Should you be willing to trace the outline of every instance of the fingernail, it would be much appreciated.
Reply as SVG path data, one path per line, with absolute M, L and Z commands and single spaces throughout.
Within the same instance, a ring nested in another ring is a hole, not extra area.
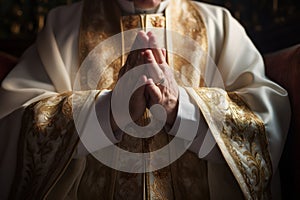
M 149 83 L 147 84 L 154 84 L 154 82 L 152 78 L 149 78 L 147 82 Z
M 151 50 L 147 49 L 146 51 L 145 49 L 145 55 L 147 58 L 151 58 Z

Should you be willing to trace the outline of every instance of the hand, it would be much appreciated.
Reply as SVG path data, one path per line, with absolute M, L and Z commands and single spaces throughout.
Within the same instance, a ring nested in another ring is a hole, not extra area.
M 145 84 L 148 78 L 145 76 L 145 72 L 138 71 L 132 69 L 145 63 L 144 58 L 145 49 L 148 48 L 149 39 L 145 32 L 139 32 L 133 45 L 133 47 L 144 47 L 144 49 L 140 49 L 132 51 L 129 55 L 124 66 L 120 69 L 118 77 L 118 82 L 127 72 L 131 71 L 123 82 L 114 88 L 114 93 L 120 101 L 127 98 L 128 94 L 132 94 L 129 103 L 129 111 L 131 118 L 129 120 L 125 113 L 118 113 L 120 118 L 124 119 L 128 121 L 135 121 L 141 118 L 144 113 L 146 109 L 146 99 L 144 94 L 145 92 Z M 113 118 L 111 118 L 111 122 L 113 130 L 117 130 L 117 126 Z M 118 105 L 116 105 L 118 110 L 123 110 L 120 108 L 125 106 L 121 101 Z M 141 87 L 137 88 L 139 85 L 143 85 Z
M 148 63 L 148 79 L 146 83 L 145 93 L 147 100 L 147 106 L 148 108 L 155 104 L 159 104 L 163 106 L 167 113 L 167 119 L 166 123 L 171 126 L 172 126 L 175 120 L 177 115 L 178 105 L 178 95 L 179 97 L 178 87 L 177 83 L 169 66 L 166 60 L 166 50 L 158 48 L 157 40 L 152 32 L 150 32 L 147 34 L 149 38 L 149 43 L 150 49 L 146 50 L 144 54 L 146 63 Z M 158 113 L 152 113 L 156 119 L 160 117 Z
M 178 106 L 178 85 L 169 66 L 166 61 L 166 50 L 158 48 L 156 39 L 152 32 L 146 33 L 141 31 L 138 34 L 134 45 L 142 46 L 146 48 L 132 51 L 129 55 L 124 66 L 120 70 L 118 79 L 121 79 L 128 71 L 132 70 L 130 73 L 130 77 L 116 92 L 119 99 L 124 99 L 125 95 L 133 92 L 129 104 L 129 110 L 132 120 L 135 121 L 141 118 L 147 108 L 149 108 L 155 104 L 159 104 L 163 106 L 167 114 L 167 124 L 172 126 L 176 118 Z M 147 63 L 147 71 L 138 72 L 131 69 L 146 63 Z M 114 131 L 117 126 L 113 118 L 112 117 L 111 122 Z M 153 116 L 160 120 L 160 113 L 153 112 Z M 143 85 L 137 89 L 133 91 L 138 85 Z M 120 104 L 119 106 L 125 106 Z

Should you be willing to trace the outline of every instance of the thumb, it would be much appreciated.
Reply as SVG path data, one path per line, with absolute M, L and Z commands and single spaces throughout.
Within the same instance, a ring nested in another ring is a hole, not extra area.
M 135 86 L 134 96 L 135 94 L 136 96 L 137 97 L 142 97 L 144 98 L 145 85 L 147 81 L 147 77 L 144 75 L 142 75 L 138 80 Z

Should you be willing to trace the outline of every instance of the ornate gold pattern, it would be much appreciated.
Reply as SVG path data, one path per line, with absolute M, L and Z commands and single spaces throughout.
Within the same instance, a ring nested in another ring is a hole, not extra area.
M 128 16 L 122 16 L 121 20 L 122 22 L 122 29 L 123 27 L 122 31 L 126 31 L 131 29 L 140 28 L 142 27 L 142 23 L 140 15 L 130 15 Z
M 197 99 L 197 101 L 205 118 L 209 122 L 210 128 L 223 154 L 241 187 L 247 199 L 270 199 L 270 183 L 272 175 L 272 167 L 269 153 L 267 140 L 263 122 L 256 116 L 237 94 L 233 93 L 228 93 L 228 94 L 220 89 L 212 88 L 196 88 L 195 90 L 201 99 L 202 100 Z
M 154 17 L 150 17 L 150 20 L 153 27 L 161 28 L 165 27 L 165 17 L 163 16 L 152 16 Z
M 32 104 L 26 108 L 25 113 L 23 117 L 21 138 L 19 145 L 19 158 L 17 165 L 18 170 L 15 177 L 13 189 L 11 192 L 11 199 L 41 199 L 46 194 L 49 189 L 58 179 L 63 172 L 67 164 L 71 158 L 78 141 L 78 136 L 75 130 L 72 114 L 72 95 L 69 93 L 65 93 L 60 95 L 47 98 Z
M 194 40 L 200 46 L 203 53 L 208 53 L 208 44 L 206 28 L 201 15 L 191 2 L 187 0 L 172 0 L 166 11 L 166 22 L 167 30 L 171 30 L 185 37 L 188 37 Z M 188 86 L 196 87 L 205 85 L 203 75 L 205 72 L 206 61 L 205 56 L 200 60 L 195 63 L 189 63 L 181 57 L 172 54 L 168 54 L 168 63 L 176 69 L 181 69 L 177 71 L 183 77 L 189 77 L 192 84 Z M 172 36 L 168 37 L 167 35 L 168 42 L 167 43 L 167 49 L 172 49 L 181 48 L 184 44 L 177 41 L 169 41 Z M 189 60 L 194 60 L 193 58 Z M 191 48 L 191 52 L 193 51 Z
M 207 161 L 199 159 L 197 155 L 189 151 L 187 151 L 175 162 L 170 165 L 172 172 L 172 176 L 173 188 L 175 199 L 202 199 L 206 200 L 210 199 L 209 188 L 207 173 Z M 176 151 L 176 149 L 171 149 L 171 151 Z
M 170 166 L 161 169 L 153 172 L 151 173 L 147 173 L 148 177 L 149 199 L 175 199 L 172 184 L 172 172 Z M 161 130 L 161 132 L 150 138 L 144 140 L 144 147 L 146 151 L 151 152 L 160 149 L 169 143 L 169 139 L 165 132 Z M 161 155 L 162 159 L 168 155 Z
M 92 155 L 88 155 L 87 157 L 86 155 L 86 165 L 78 187 L 77 194 L 76 194 L 78 199 L 114 199 L 112 194 L 114 194 L 114 184 L 116 177 L 116 171 L 104 165 L 98 165 L 99 161 L 95 159 Z
M 120 27 L 119 22 L 120 16 L 120 11 L 118 7 L 115 3 L 115 1 L 108 3 L 102 0 L 98 1 L 92 0 L 85 0 L 82 13 L 88 13 L 86 14 L 82 14 L 80 29 L 79 44 L 79 54 L 80 64 L 81 64 L 90 51 L 94 49 L 96 45 L 103 41 L 109 37 L 120 32 Z M 112 12 L 115 15 L 111 15 Z

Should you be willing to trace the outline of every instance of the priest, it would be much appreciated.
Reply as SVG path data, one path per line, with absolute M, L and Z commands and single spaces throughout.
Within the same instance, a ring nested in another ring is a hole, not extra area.
M 280 198 L 280 186 L 278 165 L 289 125 L 290 110 L 287 92 L 265 76 L 263 59 L 239 23 L 222 7 L 186 0 L 85 0 L 69 6 L 58 7 L 48 14 L 46 25 L 39 34 L 36 41 L 23 55 L 17 65 L 2 83 L 0 92 L 1 166 L 0 170 L 1 199 L 190 199 L 261 199 Z

